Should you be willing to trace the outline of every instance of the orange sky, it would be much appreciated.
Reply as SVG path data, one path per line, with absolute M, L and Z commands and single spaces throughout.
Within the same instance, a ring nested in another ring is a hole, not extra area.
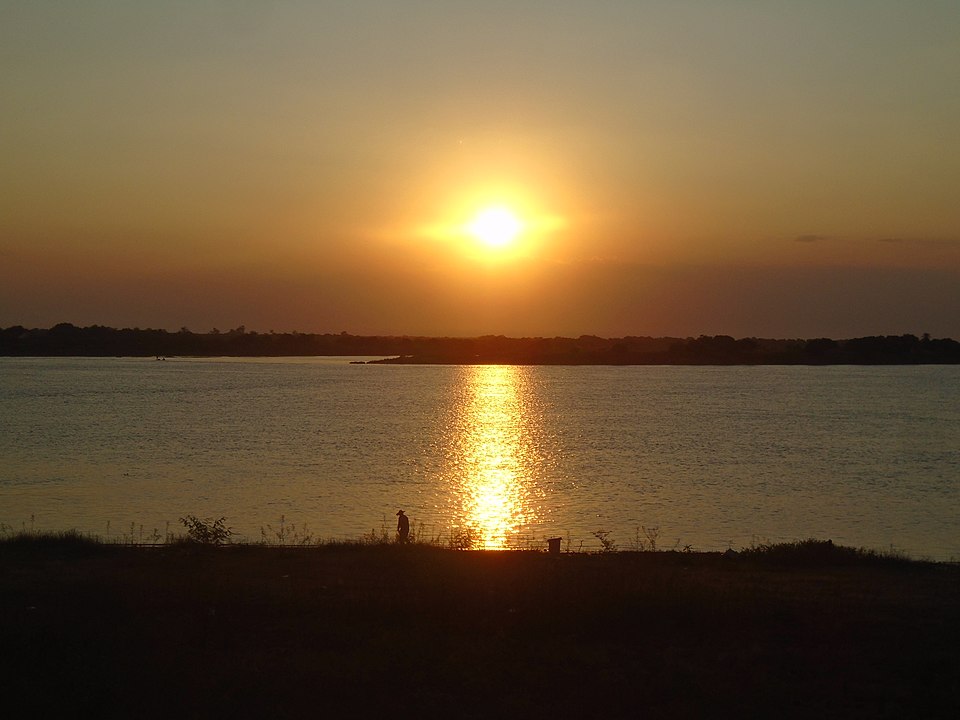
M 571 2 L 357 2 L 345 3 L 90 2 L 76 5 L 11 1 L 0 6 L 0 91 L 5 98 L 0 133 L 0 325 L 48 326 L 60 322 L 132 326 L 415 334 L 843 336 L 913 332 L 960 337 L 960 93 L 960 6 L 950 2 Z M 465 230 L 476 213 L 489 206 L 510 208 L 522 226 L 513 244 L 492 251 Z

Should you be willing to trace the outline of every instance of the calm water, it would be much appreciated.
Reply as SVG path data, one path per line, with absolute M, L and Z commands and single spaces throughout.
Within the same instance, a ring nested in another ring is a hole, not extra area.
M 116 536 L 174 530 L 181 515 L 226 516 L 235 530 L 253 541 L 278 529 L 280 518 L 321 538 L 352 538 L 394 524 L 396 508 L 404 507 L 416 527 L 432 536 L 467 527 L 489 547 L 520 544 L 530 537 L 569 536 L 573 548 L 599 549 L 592 532 L 603 529 L 623 549 L 633 548 L 640 526 L 659 527 L 658 546 L 714 550 L 811 537 L 941 559 L 960 558 L 960 367 L 641 367 L 359 366 L 337 359 L 186 360 L 0 358 L 0 522 L 17 529 L 75 529 Z

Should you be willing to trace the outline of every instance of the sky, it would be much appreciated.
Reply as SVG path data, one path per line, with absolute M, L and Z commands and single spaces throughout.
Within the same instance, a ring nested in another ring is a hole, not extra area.
M 88 0 L 82 3 L 2 0 L 0 18 L 0 326 L 48 327 L 60 322 L 205 331 L 234 329 L 400 335 L 623 336 L 849 337 L 909 333 L 960 338 L 960 5 L 952 1 L 602 0 L 368 0 L 296 2 Z M 512 231 L 497 238 L 477 236 L 476 215 L 492 209 L 511 217 Z

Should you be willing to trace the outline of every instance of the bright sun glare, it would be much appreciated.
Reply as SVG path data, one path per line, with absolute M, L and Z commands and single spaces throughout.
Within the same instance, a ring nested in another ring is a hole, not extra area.
M 515 239 L 522 229 L 522 223 L 509 209 L 502 207 L 492 207 L 480 211 L 469 224 L 467 228 L 471 234 L 484 244 L 492 248 L 500 248 L 510 245 Z

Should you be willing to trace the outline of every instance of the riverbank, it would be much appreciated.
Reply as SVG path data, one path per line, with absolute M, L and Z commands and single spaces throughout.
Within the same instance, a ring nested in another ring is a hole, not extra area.
M 825 544 L 733 556 L 710 553 L 625 553 L 552 555 L 534 552 L 460 552 L 429 547 L 334 545 L 316 548 L 164 546 L 155 549 L 68 542 L 0 543 L 0 631 L 6 706 L 21 706 L 44 718 L 55 714 L 154 717 L 282 717 L 305 714 L 371 718 L 381 713 L 457 717 L 765 717 L 951 717 L 960 707 L 960 567 L 863 555 Z

